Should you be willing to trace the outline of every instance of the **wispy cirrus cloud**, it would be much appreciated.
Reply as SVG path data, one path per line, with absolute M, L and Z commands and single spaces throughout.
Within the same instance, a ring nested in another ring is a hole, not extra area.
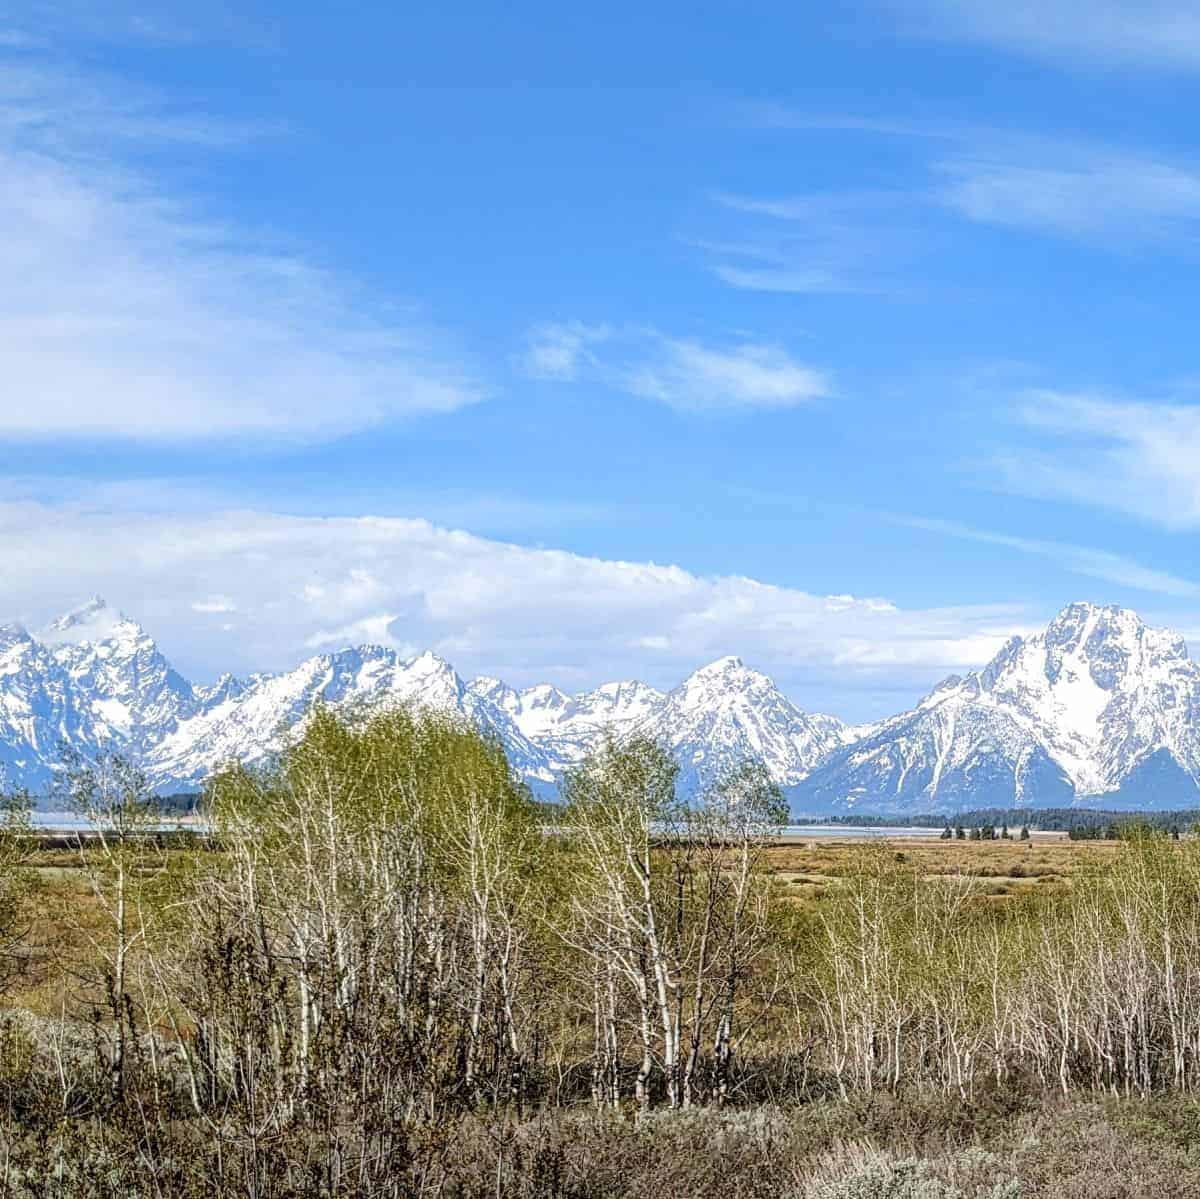
M 157 47 L 212 43 L 267 46 L 276 40 L 269 24 L 258 24 L 248 5 L 232 5 L 223 0 L 195 3 L 185 0 L 158 6 L 156 12 L 137 0 L 107 0 L 100 6 L 88 0 L 6 0 L 2 16 L 17 40 L 12 44 L 40 46 L 49 41 L 73 41 Z
M 1046 498 L 1063 499 L 1128 514 L 1169 529 L 1188 530 L 1200 527 L 1200 403 L 1156 402 L 1123 399 L 1088 393 L 1043 390 L 1029 393 L 1016 409 L 1020 422 L 1049 440 L 1052 445 L 999 453 L 996 461 L 1005 485 L 1016 492 Z
M 687 337 L 674 337 L 649 329 L 616 328 L 573 321 L 562 324 L 541 324 L 530 331 L 522 361 L 527 373 L 536 378 L 565 382 L 589 377 L 635 396 L 660 402 L 681 411 L 710 412 L 744 409 L 783 409 L 797 406 L 833 395 L 833 384 L 827 372 L 800 362 L 781 346 L 742 339 L 720 345 Z
M 799 294 L 869 293 L 898 290 L 893 274 L 921 240 L 911 220 L 925 197 L 894 193 L 851 190 L 793 195 L 758 195 L 736 192 L 716 192 L 712 198 L 721 210 L 742 220 L 733 237 L 691 239 L 690 244 L 704 254 L 711 272 L 728 285 L 741 290 Z
M 420 414 L 448 412 L 481 399 L 484 390 L 449 338 L 433 329 L 412 309 L 367 293 L 288 246 L 218 221 L 144 164 L 154 148 L 179 143 L 212 153 L 262 132 L 169 107 L 152 95 L 70 70 L 46 58 L 0 54 L 0 355 L 7 399 L 0 407 L 0 436 L 19 438 L 111 437 L 155 442 L 206 439 L 321 438 Z
M 805 293 L 899 293 L 909 290 L 902 278 L 960 241 L 969 246 L 982 225 L 1080 242 L 1107 253 L 1194 251 L 1200 240 L 1200 162 L 1171 153 L 1088 141 L 1071 134 L 1058 137 L 963 123 L 879 122 L 791 113 L 773 110 L 761 117 L 769 127 L 817 136 L 834 130 L 886 142 L 896 182 L 888 188 L 851 188 L 797 193 L 717 191 L 712 196 L 726 228 L 724 236 L 692 239 L 714 275 L 731 286 L 750 290 Z M 728 213 L 738 221 L 731 231 Z
M 1033 139 L 964 150 L 935 164 L 944 181 L 937 193 L 944 204 L 971 221 L 1032 230 L 1070 238 L 1101 241 L 1111 250 L 1184 238 L 1194 241 L 1200 229 L 1200 169 L 1192 164 L 1092 147 L 1053 144 Z
M 1004 548 L 1051 560 L 1059 567 L 1072 573 L 1151 593 L 1180 598 L 1200 597 L 1200 583 L 1146 566 L 1126 556 L 1058 541 L 1017 536 L 977 529 L 955 521 L 905 516 L 889 517 L 893 523 L 946 536 Z
M 832 395 L 832 384 L 827 374 L 797 362 L 779 346 L 748 343 L 718 349 L 691 339 L 662 338 L 654 354 L 630 370 L 626 386 L 633 393 L 683 410 L 702 411 L 743 408 L 789 408 Z
M 991 45 L 1011 51 L 1083 65 L 1099 63 L 1154 69 L 1194 69 L 1200 66 L 1200 11 L 1192 0 L 1016 0 L 1000 3 L 992 0 L 885 0 L 884 6 L 899 17 L 910 34 Z
M 612 337 L 612 331 L 607 325 L 591 325 L 578 321 L 568 321 L 561 323 L 549 322 L 539 325 L 529 332 L 521 361 L 525 372 L 532 377 L 545 380 L 572 381 L 578 377 L 581 369 L 597 367 L 599 361 L 593 348 Z

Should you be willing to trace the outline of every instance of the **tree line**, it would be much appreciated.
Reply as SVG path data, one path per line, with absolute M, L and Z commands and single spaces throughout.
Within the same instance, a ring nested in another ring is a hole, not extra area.
M 967 828 L 1002 827 L 1018 828 L 1025 826 L 1042 831 L 1067 832 L 1076 839 L 1118 839 L 1120 834 L 1106 838 L 1101 835 L 1112 829 L 1124 829 L 1129 826 L 1147 826 L 1161 832 L 1180 834 L 1190 832 L 1200 825 L 1200 808 L 1154 811 L 1126 811 L 1091 808 L 1053 808 L 990 808 L 970 809 L 949 813 L 898 814 L 885 816 L 850 813 L 813 818 L 812 823 L 854 827 L 938 828 L 946 825 L 948 818 L 956 826 Z

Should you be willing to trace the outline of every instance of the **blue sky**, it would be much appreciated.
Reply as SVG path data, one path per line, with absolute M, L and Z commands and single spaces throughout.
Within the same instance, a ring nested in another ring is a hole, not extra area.
M 462 670 L 579 687 L 631 673 L 665 686 L 710 657 L 735 652 L 774 675 L 797 702 L 860 720 L 897 710 L 949 671 L 978 666 L 1009 632 L 1031 630 L 1077 597 L 1133 606 L 1149 618 L 1199 635 L 1200 413 L 1193 312 L 1200 212 L 1200 152 L 1191 115 L 1200 96 L 1200 4 L 1175 2 L 866 0 L 835 5 L 513 5 L 177 5 L 0 4 L 0 437 L 6 466 L 0 499 L 0 613 L 32 624 L 97 589 L 147 623 L 188 673 L 280 668 L 347 639 L 438 649 Z

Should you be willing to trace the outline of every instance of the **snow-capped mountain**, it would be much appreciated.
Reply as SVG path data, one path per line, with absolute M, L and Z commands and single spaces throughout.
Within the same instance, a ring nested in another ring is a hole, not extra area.
M 37 639 L 49 647 L 86 719 L 91 722 L 96 742 L 119 742 L 132 756 L 141 756 L 182 721 L 194 716 L 207 703 L 207 695 L 198 692 L 170 666 L 153 640 L 140 625 L 108 607 L 103 599 L 95 596 L 88 603 L 53 622 Z
M 553 777 L 544 755 L 516 726 L 506 712 L 471 691 L 448 664 L 430 652 L 408 660 L 383 647 L 367 646 L 312 657 L 292 671 L 274 675 L 257 675 L 244 682 L 230 680 L 209 693 L 208 707 L 161 739 L 145 757 L 145 767 L 160 789 L 194 787 L 216 768 L 232 760 L 257 765 L 278 749 L 285 734 L 299 725 L 318 700 L 333 710 L 376 709 L 409 701 L 461 714 L 502 740 L 514 768 L 527 777 L 549 782 Z
M 40 787 L 48 780 L 50 762 L 58 757 L 59 742 L 64 739 L 73 744 L 86 741 L 90 730 L 76 709 L 70 683 L 48 649 L 33 639 L 18 625 L 0 625 L 0 788 L 9 789 L 21 786 Z
M 702 785 L 748 755 L 763 759 L 778 782 L 787 785 L 800 781 L 827 752 L 846 741 L 845 725 L 831 717 L 807 715 L 786 700 L 767 677 L 728 657 L 696 672 L 668 695 L 637 681 L 611 683 L 573 696 L 545 683 L 518 691 L 495 678 L 482 677 L 466 685 L 447 663 L 429 652 L 408 660 L 380 647 L 362 647 L 311 658 L 289 673 L 226 681 L 207 691 L 194 690 L 202 709 L 164 735 L 145 755 L 146 768 L 160 786 L 195 786 L 218 765 L 235 758 L 248 764 L 264 760 L 280 745 L 281 731 L 298 724 L 317 699 L 335 709 L 413 702 L 459 713 L 502 740 L 513 766 L 532 783 L 550 785 L 565 771 L 578 764 L 606 732 L 619 738 L 637 732 L 665 743 L 677 754 L 687 784 Z
M 747 667 L 736 657 L 725 657 L 698 670 L 667 694 L 636 681 L 614 682 L 574 696 L 544 684 L 517 691 L 493 678 L 476 679 L 469 688 L 510 715 L 522 732 L 543 750 L 554 775 L 578 764 L 606 731 L 619 738 L 634 733 L 651 737 L 670 748 L 681 765 L 681 782 L 687 787 L 704 786 L 736 763 L 751 757 L 764 761 L 775 780 L 786 787 L 800 782 L 825 756 L 851 739 L 847 726 L 832 716 L 805 713 L 786 699 L 767 676 Z
M 662 693 L 636 680 L 605 684 L 594 690 L 571 696 L 548 684 L 541 684 L 518 691 L 496 679 L 483 677 L 469 684 L 469 691 L 506 712 L 523 734 L 546 754 L 548 769 L 555 775 L 578 764 L 606 731 L 619 738 L 637 729 L 650 730 L 666 699 Z
M 685 782 L 709 782 L 728 766 L 741 760 L 756 759 L 766 763 L 774 780 L 784 786 L 799 784 L 823 759 L 852 739 L 847 726 L 832 716 L 804 713 L 785 698 L 766 675 L 746 667 L 738 657 L 724 657 L 696 671 L 666 696 L 661 706 L 638 727 L 668 745 L 681 765 Z
M 266 761 L 319 701 L 337 710 L 369 710 L 407 701 L 458 713 L 502 740 L 516 771 L 546 790 L 609 732 L 618 737 L 637 732 L 657 739 L 676 753 L 685 786 L 702 786 L 742 759 L 760 758 L 799 811 L 950 811 L 967 807 L 1091 803 L 1129 807 L 1200 806 L 1200 671 L 1178 634 L 1148 627 L 1127 609 L 1071 604 L 1037 637 L 1011 639 L 983 670 L 945 680 L 912 710 L 863 729 L 796 708 L 766 676 L 730 656 L 700 668 L 667 694 L 637 681 L 616 682 L 574 696 L 547 684 L 517 690 L 492 677 L 465 682 L 449 664 L 430 652 L 407 658 L 380 646 L 364 646 L 312 657 L 292 670 L 195 686 L 177 673 L 142 627 L 95 599 L 33 636 L 15 625 L 0 626 L 0 789 L 46 790 L 61 765 L 63 745 L 86 753 L 115 748 L 141 762 L 159 791 L 190 789 L 231 759 L 250 764 Z
M 519 691 L 492 677 L 465 683 L 447 662 L 428 652 L 408 659 L 380 646 L 364 646 L 312 657 L 290 671 L 239 679 L 226 674 L 211 685 L 193 685 L 176 673 L 143 628 L 97 599 L 57 620 L 35 638 L 17 627 L 0 628 L 0 788 L 46 789 L 60 764 L 64 743 L 86 753 L 109 747 L 137 759 L 161 792 L 195 788 L 216 768 L 234 759 L 250 765 L 266 761 L 319 701 L 336 710 L 371 709 L 408 701 L 458 713 L 501 739 L 515 769 L 537 786 L 550 789 L 564 771 L 579 763 L 606 732 L 619 738 L 637 731 L 661 741 L 677 752 L 686 782 L 701 785 L 746 756 L 761 757 L 780 784 L 793 785 L 850 735 L 839 720 L 800 712 L 764 676 L 730 657 L 698 670 L 668 695 L 634 680 L 610 683 L 572 696 L 546 683 Z
M 1047 806 L 1084 801 L 1112 807 L 1166 807 L 1200 805 L 1200 665 L 1190 659 L 1183 639 L 1174 632 L 1148 627 L 1131 610 L 1080 603 L 1065 608 L 1039 636 L 1011 639 L 983 670 L 945 680 L 913 710 L 883 722 L 863 738 L 831 755 L 798 789 L 793 801 L 805 809 L 851 808 L 920 812 L 987 806 Z
M 16 625 L 0 627 L 0 788 L 44 789 L 62 760 L 64 746 L 87 754 L 107 745 L 140 759 L 165 736 L 204 709 L 205 699 L 174 671 L 142 628 L 96 599 L 57 620 L 36 638 Z

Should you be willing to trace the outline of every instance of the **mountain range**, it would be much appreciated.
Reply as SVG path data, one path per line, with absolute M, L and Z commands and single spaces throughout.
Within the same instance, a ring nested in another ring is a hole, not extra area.
M 515 769 L 544 794 L 604 733 L 644 733 L 667 745 L 679 762 L 685 787 L 703 786 L 739 760 L 761 759 L 799 812 L 947 813 L 974 807 L 1090 805 L 1129 808 L 1200 806 L 1200 671 L 1179 634 L 1147 626 L 1131 610 L 1081 603 L 1068 606 L 1038 636 L 1011 639 L 982 670 L 946 679 L 911 710 L 869 726 L 850 726 L 834 717 L 800 710 L 764 675 L 730 656 L 701 667 L 668 693 L 635 681 L 613 682 L 573 696 L 545 683 L 519 690 L 488 676 L 465 682 L 447 662 L 428 652 L 409 658 L 380 646 L 361 646 L 309 658 L 291 671 L 193 685 L 175 671 L 146 631 L 97 597 L 33 635 L 17 625 L 0 625 L 0 789 L 51 790 L 66 745 L 84 754 L 115 748 L 139 762 L 159 792 L 196 789 L 214 769 L 234 758 L 250 765 L 266 761 L 318 700 L 336 709 L 413 702 L 456 712 L 502 740 Z

